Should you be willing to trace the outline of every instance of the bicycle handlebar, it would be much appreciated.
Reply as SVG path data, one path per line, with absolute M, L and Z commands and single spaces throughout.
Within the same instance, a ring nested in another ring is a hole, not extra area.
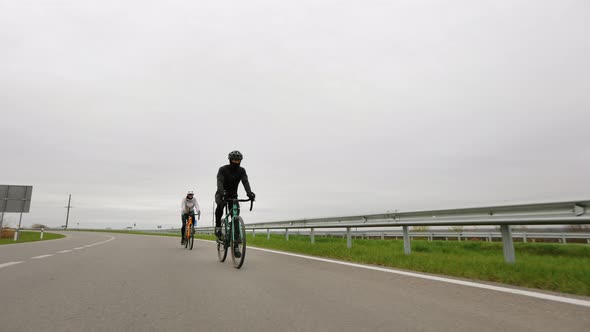
M 245 199 L 237 199 L 239 198 L 233 199 L 230 198 L 230 199 L 227 198 L 223 201 L 228 202 L 245 202 L 249 201 L 251 202 L 250 209 L 248 210 L 252 211 L 253 207 L 254 200 L 250 199 L 251 198 Z

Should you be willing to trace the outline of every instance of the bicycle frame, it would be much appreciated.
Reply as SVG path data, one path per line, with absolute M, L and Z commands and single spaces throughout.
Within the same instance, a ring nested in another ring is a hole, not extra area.
M 226 214 L 223 219 L 225 232 L 226 236 L 225 237 L 224 242 L 228 247 L 231 242 L 235 241 L 235 230 L 234 228 L 236 223 L 232 222 L 239 216 L 240 207 L 239 206 L 239 202 L 244 202 L 251 201 L 250 207 L 250 211 L 252 211 L 253 205 L 253 201 L 249 199 L 231 199 L 226 202 Z M 231 233 L 231 241 L 227 235 L 229 230 Z M 229 211 L 228 209 L 229 203 L 231 203 L 231 207 Z M 238 229 L 237 231 L 239 232 L 242 230 Z
M 193 216 L 191 215 L 189 215 L 185 227 L 185 233 L 184 235 L 186 240 L 187 238 L 187 241 L 190 237 L 193 225 Z
M 224 218 L 225 234 L 226 234 L 224 243 L 225 242 L 229 247 L 229 243 L 235 241 L 235 223 L 233 222 L 238 215 L 239 217 L 239 205 L 237 201 L 232 201 L 232 205 L 230 210 L 228 210 L 228 204 L 226 204 L 226 215 Z M 231 242 L 227 235 L 229 230 L 231 234 Z

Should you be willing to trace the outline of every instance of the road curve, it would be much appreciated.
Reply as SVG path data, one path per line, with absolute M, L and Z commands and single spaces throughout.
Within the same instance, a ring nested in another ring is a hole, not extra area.
M 4 331 L 179 331 L 188 329 L 229 331 L 239 329 L 245 331 L 427 331 L 590 331 L 590 307 L 558 302 L 395 274 L 255 250 L 248 250 L 245 266 L 240 270 L 234 269 L 229 262 L 218 263 L 213 242 L 196 241 L 194 251 L 180 247 L 178 238 L 102 233 L 69 232 L 65 239 L 25 244 L 0 246 L 0 327 Z M 587 302 L 590 298 L 576 297 Z

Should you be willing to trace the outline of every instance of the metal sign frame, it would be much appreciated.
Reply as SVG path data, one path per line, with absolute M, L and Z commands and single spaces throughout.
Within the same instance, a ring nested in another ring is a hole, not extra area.
M 15 234 L 15 241 L 18 240 L 22 221 L 22 214 L 30 211 L 31 200 L 33 186 L 11 185 L 0 185 L 0 229 L 2 228 L 4 216 L 5 213 L 20 213 L 18 228 Z
M 0 185 L 0 213 L 28 213 L 30 209 L 32 195 L 32 191 L 33 187 L 31 186 L 3 185 Z

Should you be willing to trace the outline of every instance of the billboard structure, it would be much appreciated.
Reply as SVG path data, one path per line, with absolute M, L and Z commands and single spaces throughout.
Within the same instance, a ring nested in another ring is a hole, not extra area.
M 0 228 L 2 228 L 4 213 L 20 213 L 19 224 L 18 230 L 20 227 L 23 213 L 28 213 L 30 209 L 33 186 L 9 185 L 0 185 Z

